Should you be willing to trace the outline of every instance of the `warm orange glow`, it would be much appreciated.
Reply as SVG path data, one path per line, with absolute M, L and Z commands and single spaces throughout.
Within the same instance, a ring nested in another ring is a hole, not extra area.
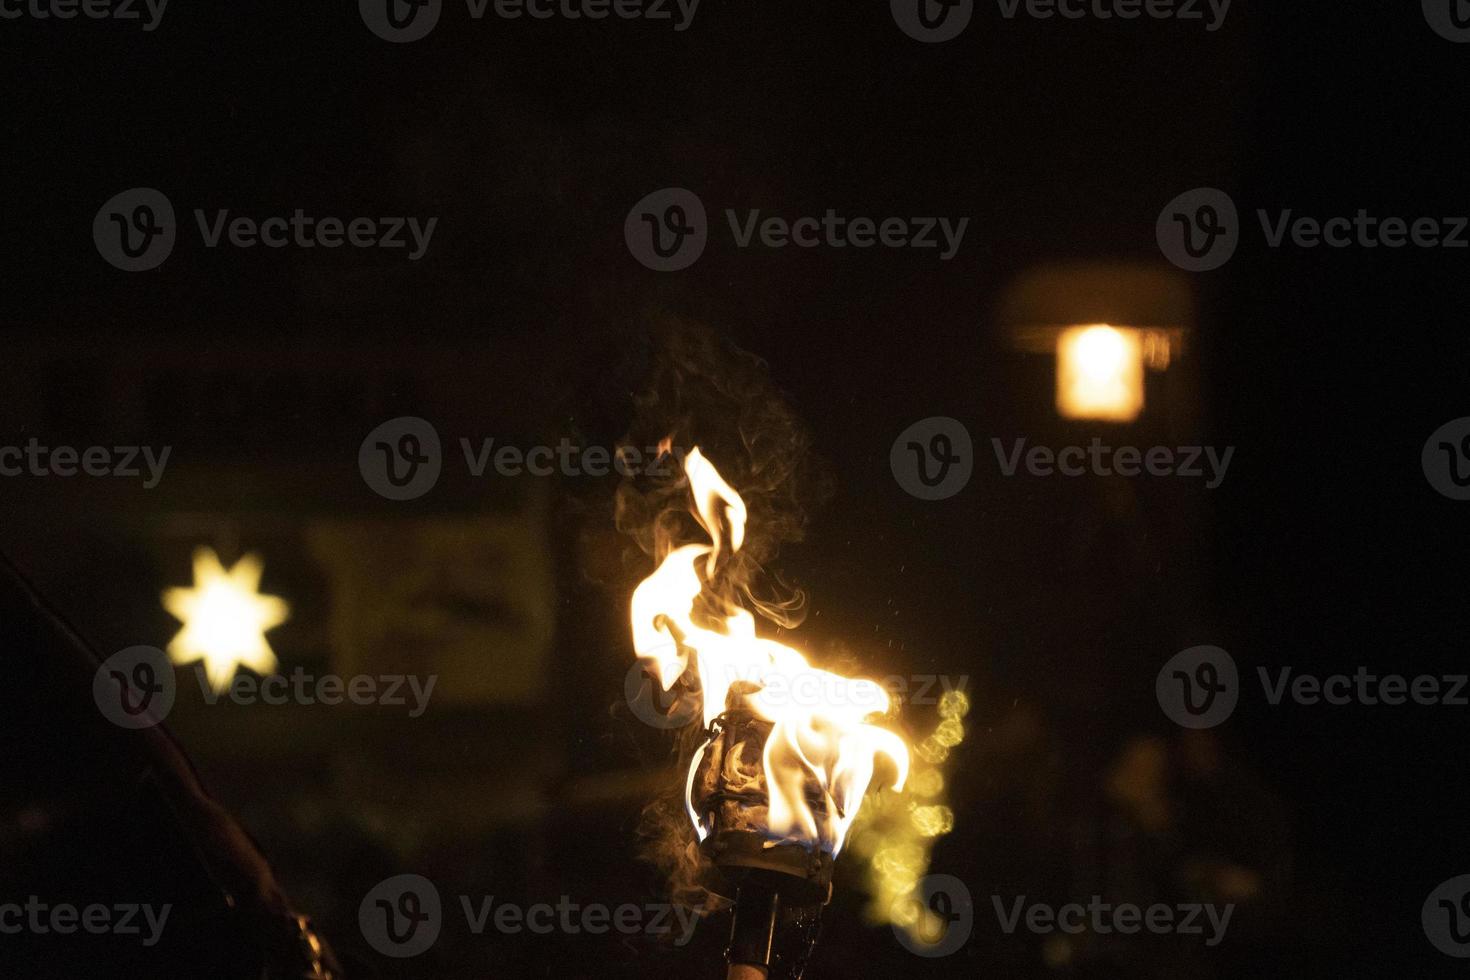
M 1057 342 L 1057 405 L 1061 414 L 1068 418 L 1127 422 L 1136 418 L 1144 406 L 1144 344 L 1138 331 L 1115 328 L 1107 325 L 1091 325 L 1067 328 L 1060 333 Z
M 725 711 L 733 684 L 748 681 L 751 690 L 735 695 L 754 715 L 774 724 L 764 749 L 763 766 L 769 801 L 769 833 L 773 840 L 793 840 L 818 845 L 834 854 L 840 850 L 872 780 L 878 756 L 888 759 L 895 771 L 894 790 L 902 789 L 909 768 L 909 748 L 897 734 L 868 721 L 889 711 L 888 693 L 874 680 L 848 678 L 812 667 L 799 652 L 777 641 L 757 636 L 755 615 L 733 600 L 722 598 L 707 586 L 725 549 L 737 553 L 744 542 L 747 514 L 744 501 L 696 447 L 685 460 L 694 513 L 711 543 L 684 545 L 662 556 L 656 571 L 636 588 L 630 605 L 634 651 L 652 667 L 666 691 L 692 666 L 700 680 L 705 727 Z M 689 814 L 701 840 L 711 832 L 685 791 Z M 826 808 L 810 808 L 806 794 L 811 783 L 819 788 Z M 692 761 L 687 785 L 691 786 L 704 748 Z
M 169 588 L 161 597 L 165 608 L 185 625 L 167 646 L 171 661 L 179 665 L 202 659 L 209 682 L 215 690 L 224 690 L 240 665 L 263 675 L 275 671 L 277 660 L 264 636 L 265 631 L 285 621 L 290 609 L 285 601 L 277 597 L 258 594 L 263 565 L 256 555 L 246 555 L 227 571 L 214 551 L 203 547 L 195 552 L 193 560 L 194 588 Z
M 916 889 L 928 871 L 932 851 L 939 838 L 954 830 L 955 812 L 941 799 L 946 784 L 942 769 L 952 749 L 965 739 L 964 719 L 970 709 L 969 697 L 962 691 L 948 691 L 941 697 L 938 709 L 940 720 L 932 734 L 915 746 L 915 762 L 907 785 L 902 793 L 886 794 L 871 807 L 865 807 L 853 834 L 852 848 L 868 862 L 867 884 L 873 898 L 868 913 L 875 922 L 887 922 L 904 929 L 916 943 L 943 932 L 944 923 L 923 902 Z

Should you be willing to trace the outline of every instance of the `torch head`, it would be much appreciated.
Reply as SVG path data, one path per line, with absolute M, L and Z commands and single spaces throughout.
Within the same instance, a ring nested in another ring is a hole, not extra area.
M 824 905 L 830 896 L 833 856 L 817 842 L 772 839 L 769 829 L 769 798 L 762 761 L 763 750 L 773 724 L 738 706 L 733 696 L 727 711 L 716 719 L 693 780 L 695 808 L 708 832 L 701 847 L 719 872 L 729 898 L 756 872 L 771 890 L 778 891 L 788 905 Z M 814 786 L 807 797 L 808 805 L 819 810 L 826 805 L 818 787 Z

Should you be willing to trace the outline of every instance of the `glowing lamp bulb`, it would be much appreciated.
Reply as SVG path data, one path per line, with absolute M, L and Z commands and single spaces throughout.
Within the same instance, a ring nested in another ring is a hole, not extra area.
M 1066 328 L 1057 339 L 1057 404 L 1059 412 L 1066 418 L 1127 422 L 1137 418 L 1144 405 L 1144 354 L 1142 341 L 1137 331 L 1118 329 L 1105 324 Z

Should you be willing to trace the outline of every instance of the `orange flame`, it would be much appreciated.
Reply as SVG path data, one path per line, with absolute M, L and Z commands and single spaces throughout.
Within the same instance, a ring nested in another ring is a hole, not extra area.
M 671 550 L 631 596 L 631 626 L 635 652 L 654 672 L 666 691 L 693 665 L 702 691 L 703 720 L 706 728 L 726 710 L 734 684 L 744 682 L 734 696 L 755 715 L 774 724 L 763 753 L 770 837 L 818 845 L 835 855 L 840 850 L 872 780 L 878 756 L 887 757 L 896 771 L 893 790 L 902 790 L 909 768 L 909 748 L 898 734 L 867 721 L 889 710 L 888 694 L 876 681 L 845 677 L 812 667 L 799 652 L 777 641 L 756 636 L 756 618 L 736 601 L 721 598 L 706 587 L 725 548 L 737 553 L 744 543 L 747 511 L 743 500 L 696 447 L 684 462 L 696 518 L 710 538 L 710 544 L 690 544 Z M 691 790 L 704 750 L 703 745 L 692 761 L 686 784 L 686 807 L 701 841 L 711 832 L 693 805 Z M 695 623 L 695 610 L 702 600 L 714 613 L 709 629 Z M 823 805 L 814 810 L 807 802 L 810 786 L 817 786 Z M 696 567 L 704 558 L 704 580 Z

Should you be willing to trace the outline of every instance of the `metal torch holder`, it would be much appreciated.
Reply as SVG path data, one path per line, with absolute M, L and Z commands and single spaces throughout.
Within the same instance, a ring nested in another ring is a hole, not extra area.
M 834 864 L 832 855 L 819 847 L 791 841 L 773 841 L 769 835 L 769 801 L 760 756 L 773 725 L 744 710 L 729 708 L 711 724 L 709 740 L 695 778 L 695 805 L 711 830 L 701 848 L 719 872 L 721 893 L 733 899 L 735 905 L 727 961 L 769 970 L 778 959 L 778 928 L 784 920 L 805 922 L 809 931 L 830 898 Z M 743 769 L 763 774 L 757 783 L 731 787 L 726 777 L 727 753 L 737 748 L 754 755 L 743 758 Z M 826 813 L 826 803 L 815 785 L 807 794 L 807 804 L 819 817 Z

